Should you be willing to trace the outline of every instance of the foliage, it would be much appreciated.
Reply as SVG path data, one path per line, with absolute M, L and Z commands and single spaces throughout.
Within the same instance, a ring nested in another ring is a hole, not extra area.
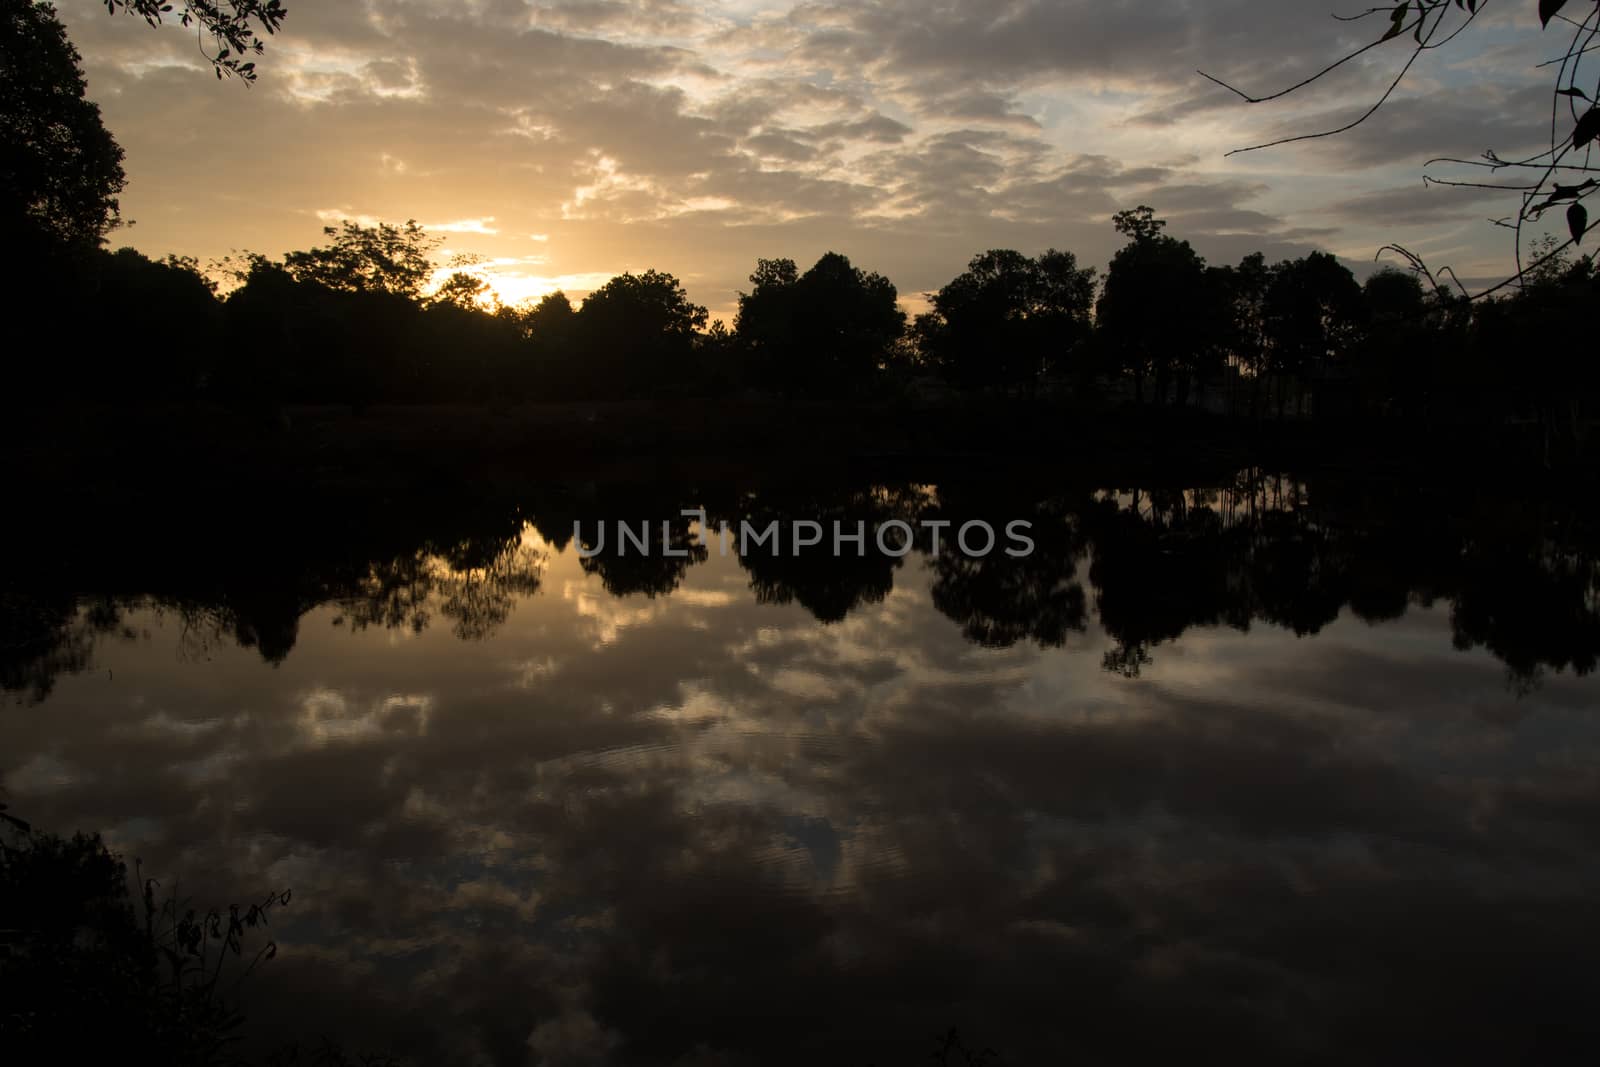
M 678 392 L 692 359 L 695 333 L 706 325 L 708 310 L 691 302 L 676 277 L 652 269 L 637 275 L 628 272 L 614 278 L 584 299 L 573 324 L 575 354 L 583 362 L 580 389 L 589 396 L 611 388 L 632 396 Z
M 884 276 L 855 268 L 843 254 L 827 252 L 802 276 L 792 259 L 760 260 L 750 279 L 753 291 L 740 294 L 734 333 L 749 354 L 755 380 L 788 393 L 860 388 L 882 365 L 904 330 L 905 316 L 898 306 L 896 289 Z
M 431 253 L 440 240 L 427 234 L 413 219 L 400 226 L 384 223 L 367 227 L 346 219 L 339 227 L 324 227 L 323 234 L 334 239 L 331 245 L 286 254 L 283 265 L 295 280 L 319 284 L 335 291 L 386 293 L 417 301 L 432 273 Z
M 103 124 L 99 107 L 86 98 L 80 57 L 49 3 L 8 2 L 0 13 L 0 198 L 0 236 L 12 252 L 31 256 L 55 251 L 93 249 L 119 221 L 118 194 L 124 189 L 123 152 Z
M 1113 228 L 1134 242 L 1150 240 L 1158 237 L 1167 224 L 1165 220 L 1158 218 L 1150 206 L 1142 204 L 1132 209 L 1126 209 L 1113 214 Z
M 215 369 L 231 346 L 220 338 L 222 314 L 210 281 L 198 273 L 193 261 L 175 257 L 155 262 L 129 247 L 115 251 L 89 250 L 56 273 L 41 269 L 37 279 L 57 283 L 11 314 L 18 355 L 10 362 L 10 385 L 21 396 L 111 400 L 120 403 L 190 403 L 202 398 L 213 385 Z M 47 346 L 51 359 L 25 358 L 38 345 Z M 72 323 L 65 343 L 60 323 Z M 23 340 L 37 330 L 36 340 Z
M 585 299 L 578 314 L 580 319 L 602 330 L 623 326 L 636 336 L 661 336 L 685 340 L 707 323 L 706 309 L 689 301 L 681 283 L 672 275 L 651 269 L 639 274 L 625 273 L 613 278 Z
M 272 941 L 245 954 L 249 932 L 265 927 L 272 909 L 289 904 L 289 892 L 273 893 L 244 909 L 197 911 L 174 891 L 158 900 L 154 881 L 143 884 L 144 923 L 137 922 L 129 897 L 126 866 L 96 835 L 79 834 L 69 839 L 24 828 L 0 841 L 0 927 L 7 929 L 7 950 L 0 958 L 0 1002 L 4 1007 L 4 1048 L 21 1062 L 110 1062 L 134 1053 L 160 1056 L 165 1062 L 202 1065 L 227 1062 L 242 1019 L 233 996 L 239 982 L 276 951 Z
M 1178 385 L 1178 402 L 1183 404 L 1191 381 L 1208 376 L 1219 362 L 1226 339 L 1226 313 L 1229 297 L 1220 277 L 1207 272 L 1205 262 L 1188 243 L 1160 233 L 1165 223 L 1143 207 L 1119 214 L 1113 224 L 1131 240 L 1113 256 L 1095 311 L 1103 351 L 1111 366 L 1134 377 L 1137 398 L 1142 401 L 1145 379 L 1155 377 L 1158 399 L 1165 397 L 1169 379 Z
M 1476 347 L 1480 353 L 1515 353 L 1514 357 L 1494 361 L 1480 356 L 1474 368 L 1487 391 L 1491 389 L 1537 420 L 1548 451 L 1557 440 L 1581 452 L 1589 437 L 1600 391 L 1600 371 L 1592 357 L 1594 307 L 1600 295 L 1600 275 L 1592 257 L 1573 258 L 1559 250 L 1543 256 L 1539 270 L 1531 273 L 1511 298 L 1483 303 L 1475 317 Z
M 1246 255 L 1237 266 L 1223 266 L 1212 268 L 1219 298 L 1226 304 L 1221 313 L 1226 321 L 1223 345 L 1242 369 L 1258 379 L 1269 371 L 1266 308 L 1267 291 L 1273 275 L 1273 268 L 1267 264 L 1261 252 Z
M 1365 323 L 1363 342 L 1352 354 L 1352 365 L 1360 376 L 1363 393 L 1385 397 L 1393 412 L 1415 419 L 1425 416 L 1431 397 L 1431 384 L 1444 369 L 1441 365 L 1447 336 L 1435 314 L 1439 302 L 1451 300 L 1448 291 L 1430 293 L 1416 274 L 1386 267 L 1370 276 L 1362 287 L 1362 313 Z
M 916 334 L 930 363 L 961 385 L 1034 385 L 1043 373 L 1063 365 L 1088 336 L 1095 283 L 1094 268 L 1078 268 L 1074 254 L 1051 249 L 1034 259 L 1012 250 L 991 250 L 970 260 L 967 270 L 932 296 L 933 310 L 917 319 Z
M 1284 375 L 1297 375 L 1324 366 L 1352 348 L 1359 336 L 1362 292 L 1350 271 L 1328 253 L 1314 252 L 1301 259 L 1282 263 L 1275 269 L 1267 289 L 1263 308 L 1270 369 Z
M 1437 158 L 1425 163 L 1424 183 L 1516 192 L 1521 197 L 1518 213 L 1495 222 L 1514 231 L 1518 270 L 1511 278 L 1478 294 L 1485 297 L 1525 278 L 1527 271 L 1562 249 L 1579 246 L 1594 223 L 1584 202 L 1600 187 L 1600 166 L 1593 157 L 1600 131 L 1600 84 L 1589 85 L 1585 65 L 1600 34 L 1600 4 L 1592 4 L 1578 16 L 1567 15 L 1569 0 L 1521 0 L 1536 9 L 1543 32 L 1555 22 L 1570 30 L 1563 52 L 1542 65 L 1555 69 L 1547 148 L 1525 157 L 1505 159 L 1490 148 L 1478 159 Z M 1419 58 L 1450 43 L 1470 28 L 1487 6 L 1487 0 L 1404 0 L 1372 7 L 1340 20 L 1351 22 L 1382 15 L 1388 20 L 1380 35 L 1291 86 L 1266 95 L 1252 95 L 1202 71 L 1201 75 L 1253 104 L 1280 99 L 1313 84 L 1358 57 L 1393 42 L 1410 51 L 1403 65 L 1372 105 L 1352 120 L 1332 129 L 1286 136 L 1228 153 L 1255 151 L 1345 133 L 1371 119 L 1400 87 Z M 1555 210 L 1563 210 L 1569 238 L 1529 262 L 1523 256 L 1524 226 Z M 1436 165 L 1450 165 L 1485 174 L 1493 180 L 1442 178 L 1426 170 Z M 1406 249 L 1390 245 L 1418 267 L 1422 262 Z
M 478 276 L 466 271 L 456 271 L 449 275 L 438 287 L 429 298 L 430 306 L 449 306 L 464 309 L 478 308 L 484 303 L 490 291 L 490 285 Z
M 964 389 L 1032 390 L 1042 382 L 1078 403 L 1092 403 L 1101 384 L 1129 385 L 1135 402 L 1216 408 L 1221 384 L 1227 411 L 1262 418 L 1362 416 L 1473 420 L 1487 426 L 1536 419 L 1548 448 L 1582 453 L 1600 382 L 1579 359 L 1595 275 L 1591 261 L 1556 251 L 1527 274 L 1527 292 L 1474 306 L 1442 289 L 1424 269 L 1379 272 L 1364 290 L 1339 260 L 1323 251 L 1271 265 L 1258 252 L 1233 265 L 1210 266 L 1147 205 L 1116 214 L 1112 224 L 1127 237 L 1095 295 L 1096 272 L 1054 248 L 1034 258 L 1004 249 L 984 252 L 937 292 L 908 335 L 893 283 L 830 252 L 803 274 L 791 259 L 760 259 L 732 330 L 709 319 L 674 276 L 654 269 L 614 277 L 575 308 L 563 292 L 513 308 L 487 302 L 484 282 L 466 262 L 430 293 L 437 239 L 415 223 L 329 226 L 329 244 L 272 258 L 249 252 L 216 266 L 235 285 L 223 296 L 189 259 L 151 260 L 130 249 L 89 255 L 61 296 L 75 321 L 75 342 L 63 359 L 22 361 L 12 376 L 20 395 L 41 398 L 95 397 L 133 403 L 216 401 L 272 413 L 279 405 L 605 400 L 724 395 L 739 389 L 861 400 L 920 395 L 928 369 Z M 1515 362 L 1514 325 L 1555 349 Z
M 195 26 L 199 34 L 210 37 L 209 47 L 201 36 L 197 42 L 202 54 L 212 66 L 219 80 L 226 76 L 236 76 L 248 84 L 256 79 L 255 62 L 244 59 L 247 54 L 261 55 L 265 47 L 260 35 L 272 35 L 280 28 L 287 13 L 279 0 L 180 0 L 181 8 L 176 17 L 183 27 Z M 171 0 L 103 0 L 109 14 L 119 11 L 139 17 L 152 27 L 158 26 L 175 9 Z
M 986 1067 L 1000 1064 L 1001 1060 L 998 1052 L 991 1048 L 974 1049 L 964 1044 L 956 1028 L 951 1028 L 940 1041 L 938 1047 L 932 1054 L 931 1059 L 941 1067 Z
M 199 273 L 193 261 L 173 257 L 155 262 L 130 247 L 99 255 L 91 284 L 98 313 L 94 333 L 96 342 L 84 350 L 104 358 L 82 379 L 87 391 L 120 398 L 139 397 L 193 400 L 206 390 L 221 348 L 218 337 L 222 317 L 212 283 Z
M 558 290 L 543 297 L 536 303 L 522 307 L 506 307 L 499 312 L 500 316 L 513 323 L 523 340 L 548 347 L 564 347 L 570 342 L 572 326 L 576 312 L 571 302 L 564 292 Z

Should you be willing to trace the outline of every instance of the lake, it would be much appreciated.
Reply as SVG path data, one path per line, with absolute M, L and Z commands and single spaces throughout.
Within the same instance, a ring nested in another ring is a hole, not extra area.
M 1588 503 L 1244 470 L 1206 485 L 1142 487 L 968 471 L 955 479 L 546 485 L 428 508 L 409 500 L 187 519 L 116 515 L 13 537 L 0 713 L 0 783 L 11 810 L 52 831 L 95 830 L 146 873 L 214 905 L 293 889 L 271 921 L 279 951 L 241 986 L 254 1042 L 318 1035 L 425 1063 L 926 1063 L 954 1027 L 968 1049 L 994 1048 L 1006 1062 L 1565 1062 L 1594 1055 L 1600 956 L 1600 557 Z M 867 530 L 865 545 L 736 549 L 740 522 Z M 968 522 L 1028 524 L 1030 552 L 970 554 L 949 535 Z M 898 519 L 916 533 L 903 557 L 881 551 L 871 533 Z M 653 530 L 651 551 L 618 551 L 616 521 Z M 734 547 L 700 535 L 728 522 Z

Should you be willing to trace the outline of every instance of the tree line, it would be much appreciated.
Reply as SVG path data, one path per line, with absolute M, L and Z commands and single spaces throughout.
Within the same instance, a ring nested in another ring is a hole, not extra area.
M 499 303 L 468 260 L 438 267 L 438 240 L 415 223 L 329 226 L 324 244 L 275 258 L 251 252 L 203 270 L 196 260 L 103 247 L 118 221 L 122 153 L 86 96 L 78 56 L 48 4 L 18 4 L 0 18 L 0 122 L 6 129 L 0 236 L 30 270 L 2 294 L 13 342 L 6 370 L 13 395 L 35 404 L 97 399 L 128 403 L 208 401 L 240 406 L 629 399 L 742 394 L 868 402 L 976 392 L 1073 397 L 1076 402 L 1207 409 L 1260 418 L 1361 416 L 1474 424 L 1529 420 L 1581 449 L 1600 381 L 1582 343 L 1600 279 L 1593 257 L 1561 250 L 1545 258 L 1503 299 L 1472 301 L 1434 282 L 1424 270 L 1382 269 L 1363 282 L 1325 251 L 1271 264 L 1258 252 L 1233 265 L 1209 264 L 1146 205 L 1120 212 L 1111 221 L 1125 241 L 1102 274 L 1067 251 L 986 250 L 928 299 L 928 311 L 909 318 L 891 281 L 831 251 L 805 270 L 788 258 L 759 259 L 731 325 L 710 318 L 671 273 L 621 273 L 575 305 L 561 291 L 519 306 Z
M 1102 277 L 1067 251 L 987 250 L 929 298 L 930 310 L 908 320 L 892 282 L 831 251 L 803 272 L 792 259 L 760 259 L 731 324 L 713 322 L 672 274 L 655 270 L 620 274 L 575 305 L 562 291 L 517 306 L 498 303 L 468 269 L 433 286 L 435 239 L 415 224 L 329 227 L 326 244 L 273 259 L 256 253 L 221 266 L 234 286 L 226 293 L 191 259 L 152 260 L 131 249 L 94 253 L 62 295 L 78 307 L 49 330 L 72 350 L 67 360 L 19 359 L 37 395 L 285 403 L 592 400 L 717 395 L 749 389 L 790 398 L 880 398 L 919 383 L 1028 395 L 1049 391 L 1168 407 L 1212 406 L 1258 417 L 1366 414 L 1412 419 L 1528 416 L 1582 435 L 1597 379 L 1581 342 L 1600 279 L 1592 257 L 1557 257 L 1508 298 L 1473 303 L 1412 273 L 1388 267 L 1362 282 L 1324 251 L 1273 264 L 1258 252 L 1233 265 L 1210 265 L 1145 206 L 1118 214 L 1114 225 L 1128 238 Z

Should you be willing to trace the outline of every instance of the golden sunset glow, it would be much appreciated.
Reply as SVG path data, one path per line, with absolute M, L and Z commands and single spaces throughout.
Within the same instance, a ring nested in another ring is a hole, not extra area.
M 6 345 L 0 593 L 0 1046 L 16 1064 L 758 1067 L 1230 1063 L 1393 1067 L 1587 1063 L 1600 1045 L 1600 863 L 1600 366 L 1590 356 L 1600 294 L 1600 1 L 1393 0 L 1328 16 L 1332 0 L 69 0 L 6 0 L 0 11 L 0 243 L 28 268 L 0 290 Z
M 1209 260 L 1230 262 L 1259 247 L 1271 261 L 1322 247 L 1363 271 L 1381 245 L 1396 239 L 1469 277 L 1503 274 L 1511 253 L 1480 192 L 1422 188 L 1419 166 L 1432 155 L 1477 155 L 1488 143 L 1508 154 L 1528 135 L 1524 117 L 1545 91 L 1523 9 L 1488 12 L 1470 48 L 1419 68 L 1384 117 L 1337 142 L 1224 158 L 1225 151 L 1286 129 L 1316 128 L 1366 103 L 1390 60 L 1379 57 L 1304 98 L 1252 109 L 1192 72 L 1202 66 L 1259 87 L 1336 55 L 1345 38 L 1319 5 L 1206 4 L 1204 18 L 1187 4 L 954 3 L 932 12 L 910 0 L 853 5 L 638 0 L 612 3 L 343 3 L 294 6 L 251 88 L 212 80 L 190 33 L 107 16 L 98 0 L 67 0 L 61 13 L 84 57 L 90 90 L 128 156 L 124 216 L 137 222 L 111 241 L 208 260 L 242 247 L 274 255 L 314 243 L 329 219 L 417 221 L 485 262 L 476 272 L 508 303 L 563 289 L 576 298 L 618 272 L 653 267 L 675 273 L 715 317 L 727 317 L 757 257 L 787 255 L 805 264 L 832 248 L 891 278 L 907 301 L 938 287 L 985 247 L 1066 248 L 1102 267 L 1118 242 L 1107 221 L 1116 209 L 1149 201 Z

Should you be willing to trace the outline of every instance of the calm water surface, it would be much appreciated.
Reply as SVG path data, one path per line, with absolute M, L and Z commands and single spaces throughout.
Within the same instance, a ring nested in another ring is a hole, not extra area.
M 17 594 L 33 620 L 6 663 L 0 765 L 7 803 L 44 827 L 102 829 L 116 848 L 207 901 L 243 900 L 292 886 L 293 902 L 273 923 L 280 955 L 249 980 L 247 1007 L 258 1035 L 320 1035 L 433 1063 L 922 1063 L 949 1027 L 1019 1063 L 1203 1060 L 1323 1062 L 1565 1062 L 1594 1039 L 1600 936 L 1600 685 L 1590 673 L 1600 641 L 1595 555 L 1561 515 L 1452 514 L 1449 502 L 1402 490 L 1384 498 L 1245 474 L 1222 490 L 1041 492 L 1039 487 L 869 486 L 843 491 L 568 491 L 499 511 L 371 537 L 329 519 L 285 539 L 224 530 L 181 574 L 131 557 L 74 587 L 68 563 Z M 788 557 L 578 558 L 571 518 L 670 517 L 698 503 L 718 517 L 954 516 L 1033 520 L 1039 544 L 1029 559 Z

